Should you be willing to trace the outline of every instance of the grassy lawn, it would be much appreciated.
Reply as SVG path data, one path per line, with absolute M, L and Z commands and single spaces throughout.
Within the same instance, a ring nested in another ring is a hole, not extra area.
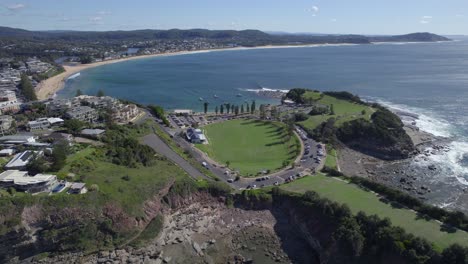
M 298 139 L 293 137 L 286 143 L 282 142 L 286 134 L 286 127 L 281 123 L 261 122 L 250 120 L 232 120 L 226 122 L 209 125 L 203 128 L 208 140 L 209 144 L 205 145 L 197 145 L 197 147 L 206 153 L 212 158 L 222 164 L 226 164 L 228 160 L 230 163 L 230 167 L 238 170 L 244 175 L 254 175 L 263 170 L 269 170 L 274 171 L 284 167 L 284 162 L 291 162 L 298 156 Z
M 327 154 L 325 162 L 325 166 L 332 168 L 337 169 L 337 151 L 329 145 L 327 145 Z
M 142 166 L 135 168 L 130 168 L 113 164 L 104 160 L 100 149 L 96 149 L 91 146 L 71 155 L 67 159 L 67 165 L 58 173 L 62 178 L 71 172 L 76 175 L 72 181 L 84 181 L 88 188 L 95 183 L 98 187 L 100 192 L 106 196 L 107 200 L 114 201 L 122 206 L 126 212 L 134 216 L 139 216 L 143 215 L 142 206 L 143 202 L 156 193 L 171 180 L 185 178 L 186 174 L 183 170 L 168 161 L 157 160 L 153 166 L 146 167 Z
M 373 108 L 363 105 L 358 104 L 348 101 L 339 99 L 326 95 L 320 96 L 320 93 L 309 91 L 302 96 L 305 98 L 312 98 L 320 104 L 329 106 L 333 104 L 333 108 L 335 113 L 334 115 L 323 115 L 311 116 L 308 120 L 300 122 L 300 124 L 309 129 L 313 129 L 330 118 L 335 118 L 337 127 L 341 125 L 345 122 L 360 118 L 370 119 L 371 114 L 375 111 Z M 364 116 L 362 113 L 363 109 L 365 112 Z
M 316 175 L 303 178 L 282 187 L 283 189 L 296 192 L 304 192 L 310 190 L 315 191 L 321 196 L 340 203 L 344 203 L 348 205 L 353 213 L 362 211 L 369 215 L 375 214 L 382 218 L 386 217 L 390 219 L 393 225 L 402 227 L 408 232 L 433 242 L 436 249 L 440 251 L 455 242 L 468 247 L 468 234 L 460 230 L 454 233 L 448 233 L 441 230 L 441 225 L 437 222 L 433 220 L 428 221 L 419 217 L 415 212 L 407 209 L 396 208 L 389 204 L 383 202 L 373 193 L 364 190 L 353 184 L 350 184 L 342 180 L 322 175 Z

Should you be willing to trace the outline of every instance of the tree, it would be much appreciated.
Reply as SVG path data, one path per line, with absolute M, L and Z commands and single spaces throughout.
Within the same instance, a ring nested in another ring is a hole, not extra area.
M 232 104 L 228 103 L 226 105 L 227 114 L 229 114 L 231 109 L 231 105 Z
M 330 106 L 330 115 L 335 115 L 334 106 L 332 103 Z
M 239 113 L 239 106 L 235 106 L 234 110 L 236 117 Z
M 208 107 L 209 103 L 208 102 L 204 102 L 204 113 L 206 114 L 208 111 Z
M 244 114 L 244 104 L 242 104 L 240 110 L 241 114 Z
M 98 89 L 97 96 L 98 97 L 103 97 L 105 95 L 103 90 L 101 88 L 99 91 Z
M 86 124 L 86 123 L 77 119 L 71 119 L 69 120 L 65 120 L 64 125 L 68 132 L 71 133 L 78 133 Z
M 230 161 L 226 161 L 226 166 L 229 167 L 230 165 Z
M 22 74 L 21 77 L 20 86 L 19 86 L 22 93 L 25 98 L 29 101 L 33 101 L 37 100 L 37 96 L 36 95 L 33 87 L 29 78 L 26 74 Z
M 254 108 L 256 108 L 256 104 L 255 100 L 253 100 L 251 105 L 251 109 L 250 110 L 251 114 L 255 114 L 254 113 L 256 109 Z
M 265 105 L 261 104 L 260 107 L 260 117 L 261 119 L 265 119 L 266 117 L 266 112 Z
M 221 105 L 220 108 L 220 113 L 223 114 L 224 114 L 224 105 Z
M 246 112 L 249 113 L 250 113 L 250 106 L 247 102 L 246 104 Z
M 216 106 L 215 109 L 216 116 L 218 114 L 219 110 L 218 111 L 218 106 Z
M 69 146 L 68 142 L 64 141 L 63 141 L 56 144 L 54 145 L 52 155 L 52 162 L 53 162 L 50 169 L 53 171 L 58 171 L 64 167 L 66 163 L 66 158 L 69 152 Z
M 77 97 L 83 95 L 82 91 L 79 89 L 76 91 L 75 97 Z
M 41 173 L 43 173 L 48 170 L 48 166 L 46 164 L 46 160 L 41 156 L 36 155 L 38 154 L 34 154 L 31 161 L 27 164 L 26 168 L 29 173 L 29 174 L 34 175 Z

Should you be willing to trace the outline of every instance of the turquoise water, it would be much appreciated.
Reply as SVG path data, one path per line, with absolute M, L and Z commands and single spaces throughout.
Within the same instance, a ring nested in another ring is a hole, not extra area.
M 460 41 L 444 43 L 391 44 L 293 48 L 271 49 L 258 49 L 202 53 L 144 59 L 112 64 L 83 71 L 79 77 L 66 83 L 66 88 L 58 93 L 59 97 L 73 96 L 78 88 L 89 94 L 95 94 L 99 89 L 103 89 L 107 95 L 133 100 L 144 104 L 155 103 L 168 109 L 183 108 L 202 109 L 201 97 L 208 101 L 211 109 L 224 102 L 237 104 L 254 99 L 263 102 L 276 102 L 276 100 L 262 98 L 247 90 L 262 87 L 277 89 L 289 89 L 295 87 L 305 87 L 321 90 L 346 90 L 357 94 L 364 98 L 379 101 L 420 115 L 417 125 L 422 129 L 440 136 L 452 137 L 453 141 L 450 152 L 432 157 L 430 162 L 439 164 L 442 169 L 439 177 L 462 184 L 468 184 L 468 103 L 468 42 Z

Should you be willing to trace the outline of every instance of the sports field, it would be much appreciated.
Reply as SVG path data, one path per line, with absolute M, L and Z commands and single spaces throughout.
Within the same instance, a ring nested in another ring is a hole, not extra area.
M 198 148 L 208 154 L 209 157 L 221 164 L 229 164 L 229 167 L 240 171 L 243 176 L 254 176 L 259 172 L 265 170 L 275 171 L 283 168 L 285 164 L 293 161 L 299 155 L 299 142 L 297 136 L 288 137 L 287 129 L 284 124 L 273 122 L 267 122 L 241 119 L 243 120 L 234 120 L 213 124 L 203 127 L 204 132 L 208 140 L 208 144 L 204 145 L 196 144 Z
M 281 187 L 286 190 L 303 193 L 309 190 L 317 192 L 321 196 L 337 202 L 347 204 L 353 213 L 362 211 L 369 215 L 375 214 L 382 218 L 386 217 L 390 219 L 393 225 L 402 227 L 408 232 L 421 237 L 425 238 L 429 241 L 433 242 L 436 249 L 440 250 L 454 243 L 458 243 L 461 245 L 468 246 L 468 233 L 460 230 L 452 233 L 441 231 L 442 227 L 439 222 L 432 220 L 426 220 L 418 216 L 416 212 L 408 209 L 395 207 L 388 203 L 383 202 L 372 192 L 366 191 L 355 185 L 347 182 L 338 178 L 329 177 L 322 175 L 316 175 L 303 178 Z

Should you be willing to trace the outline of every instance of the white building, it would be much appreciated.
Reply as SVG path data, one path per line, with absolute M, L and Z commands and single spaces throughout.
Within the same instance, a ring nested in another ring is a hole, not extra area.
M 4 167 L 5 169 L 9 170 L 22 169 L 26 168 L 27 164 L 31 161 L 32 161 L 35 156 L 34 154 L 42 155 L 42 151 L 32 151 L 28 150 L 18 154 L 14 156 L 14 158 L 7 163 Z
M 188 140 L 192 143 L 198 143 L 196 144 L 204 143 L 206 142 L 206 138 L 202 131 L 203 130 L 197 129 L 189 128 L 186 133 L 186 136 Z
M 36 142 L 36 138 L 32 135 L 28 134 L 14 134 L 16 135 L 11 135 L 0 137 L 0 143 L 5 144 L 22 144 Z
M 47 191 L 50 191 L 55 184 L 57 183 L 57 179 L 55 175 L 39 174 L 33 176 L 29 176 L 28 172 L 24 171 L 14 170 L 8 170 L 0 174 L 0 187 L 6 188 L 10 188 L 12 187 L 19 191 L 22 191 L 32 193 Z
M 28 122 L 28 126 L 31 131 L 38 130 L 42 130 L 50 128 L 51 126 L 60 125 L 64 123 L 64 120 L 60 118 L 39 118 L 41 119 L 36 119 L 38 120 Z

